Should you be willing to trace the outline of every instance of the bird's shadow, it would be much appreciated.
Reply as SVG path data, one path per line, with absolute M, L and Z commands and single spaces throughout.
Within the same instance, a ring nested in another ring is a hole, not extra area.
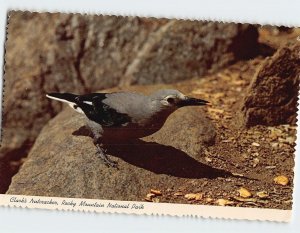
M 157 174 L 163 174 L 170 175 L 175 177 L 196 179 L 199 178 L 206 178 L 211 179 L 219 177 L 228 177 L 233 175 L 231 173 L 221 169 L 214 168 L 208 165 L 202 163 L 189 156 L 188 154 L 171 146 L 162 145 L 154 142 L 146 142 L 139 139 L 129 142 L 124 143 L 105 144 L 104 148 L 109 156 L 114 156 L 120 158 L 126 162 L 138 167 L 148 170 Z M 80 129 L 73 132 L 73 135 L 82 136 L 91 136 L 89 132 L 86 128 L 81 127 Z

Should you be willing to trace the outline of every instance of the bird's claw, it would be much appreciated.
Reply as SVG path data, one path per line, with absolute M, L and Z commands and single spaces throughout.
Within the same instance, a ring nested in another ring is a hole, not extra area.
M 103 160 L 105 165 L 108 167 L 117 168 L 118 168 L 118 163 L 115 161 L 111 160 L 107 158 L 106 160 Z
M 116 161 L 108 160 L 110 161 L 106 161 L 104 162 L 107 167 L 110 167 L 118 169 L 118 163 Z
M 107 167 L 109 167 L 118 168 L 118 164 L 117 162 L 112 160 L 108 158 L 106 154 L 105 154 L 101 151 L 97 151 L 96 155 L 102 160 Z

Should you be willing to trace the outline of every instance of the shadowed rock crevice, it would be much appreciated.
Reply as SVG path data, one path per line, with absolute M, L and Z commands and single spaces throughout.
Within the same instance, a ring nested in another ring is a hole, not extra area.
M 237 61 L 238 60 L 250 59 L 260 54 L 262 46 L 260 43 L 259 46 L 257 40 L 259 36 L 256 26 L 249 27 L 248 28 L 246 24 L 238 24 L 239 29 L 237 29 L 241 32 L 234 38 L 232 43 L 230 47 L 229 46 L 229 51 L 233 51 L 233 52 Z M 242 49 L 240 48 L 244 45 L 248 45 Z

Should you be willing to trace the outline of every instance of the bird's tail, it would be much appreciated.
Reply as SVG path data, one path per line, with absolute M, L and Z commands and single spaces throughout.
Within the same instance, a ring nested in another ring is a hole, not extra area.
M 77 102 L 75 100 L 75 99 L 78 95 L 73 94 L 69 93 L 50 93 L 46 94 L 47 97 L 51 99 L 58 100 L 56 101 L 64 102 L 70 104 Z
M 76 104 L 76 100 L 75 98 L 79 96 L 74 94 L 68 93 L 48 93 L 50 94 L 46 94 L 46 95 L 48 98 L 56 100 L 62 102 L 66 103 L 72 108 L 76 111 L 80 113 L 84 113 L 82 109 Z

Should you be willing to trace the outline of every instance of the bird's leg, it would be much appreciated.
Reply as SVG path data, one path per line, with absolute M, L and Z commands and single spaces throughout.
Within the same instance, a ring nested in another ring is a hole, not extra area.
M 109 167 L 117 167 L 117 162 L 110 160 L 102 147 L 104 146 L 100 143 L 103 131 L 101 125 L 97 124 L 98 123 L 92 121 L 88 121 L 88 125 L 91 130 L 93 134 L 93 140 L 95 147 L 96 145 L 97 150 L 96 154 L 104 163 L 106 165 Z
M 117 162 L 110 159 L 107 155 L 104 150 L 101 146 L 102 146 L 101 144 L 97 142 L 98 143 L 94 143 L 97 149 L 96 155 L 103 161 L 106 166 L 111 167 L 116 167 L 117 169 Z

